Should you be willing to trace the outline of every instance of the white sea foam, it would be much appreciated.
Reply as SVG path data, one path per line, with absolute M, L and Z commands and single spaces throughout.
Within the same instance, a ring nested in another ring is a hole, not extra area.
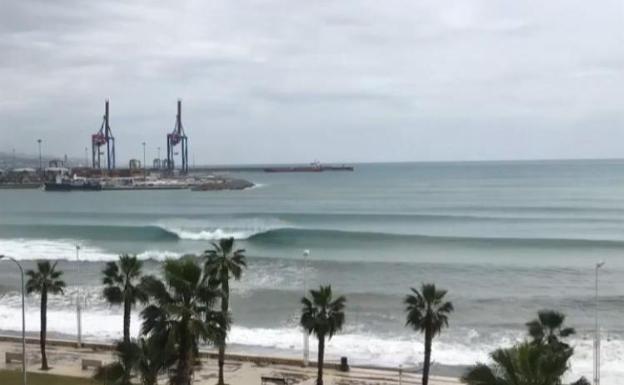
M 76 256 L 76 245 L 80 245 L 80 259 L 84 261 L 108 261 L 118 259 L 118 254 L 98 247 L 86 244 L 83 242 L 71 239 L 60 239 L 56 240 L 40 239 L 0 239 L 0 254 L 4 254 L 19 260 L 50 259 L 60 259 L 73 260 Z M 141 259 L 149 259 L 164 260 L 165 258 L 180 257 L 181 253 L 163 250 L 147 250 L 137 255 Z
M 181 239 L 188 240 L 215 240 L 232 237 L 238 240 L 246 239 L 255 234 L 267 230 L 226 230 L 219 228 L 211 230 L 191 230 L 180 228 L 166 228 L 167 231 L 174 233 Z
M 170 251 L 164 250 L 149 250 L 141 253 L 137 254 L 137 257 L 142 260 L 151 259 L 162 261 L 169 258 L 177 258 L 183 255 L 177 252 Z
M 215 240 L 223 238 L 232 237 L 239 240 L 247 239 L 254 235 L 281 228 L 289 228 L 293 226 L 277 218 L 226 218 L 214 223 L 203 220 L 177 219 L 157 223 L 156 225 L 169 232 L 177 235 L 180 239 L 189 240 Z
M 76 245 L 81 244 L 80 258 L 84 260 L 110 260 L 116 258 L 116 255 L 96 247 L 85 245 L 76 240 L 68 239 L 51 240 L 45 239 L 0 239 L 0 253 L 11 256 L 18 260 L 33 259 L 74 259 L 76 256 Z
M 423 354 L 422 336 L 417 334 L 409 335 L 376 335 L 347 330 L 328 341 L 326 349 L 328 360 L 336 360 L 340 356 L 348 356 L 351 364 L 369 364 L 393 367 L 401 365 L 405 367 L 417 366 L 422 360 Z M 489 352 L 498 347 L 509 346 L 521 338 L 522 332 L 506 332 L 493 335 L 486 341 L 482 340 L 476 331 L 466 330 L 460 333 L 447 332 L 433 342 L 433 360 L 438 363 L 453 365 L 470 365 L 478 361 L 487 362 Z M 273 328 L 252 328 L 233 325 L 228 338 L 229 343 L 248 347 L 251 352 L 258 348 L 292 352 L 292 355 L 299 355 L 302 348 L 302 330 L 295 326 L 285 326 Z M 117 307 L 88 307 L 83 314 L 83 327 L 85 339 L 96 341 L 112 341 L 121 337 L 122 311 Z M 616 385 L 624 373 L 621 360 L 624 355 L 624 340 L 612 338 L 602 342 L 602 382 L 606 385 Z M 575 348 L 569 380 L 575 379 L 582 375 L 590 379 L 592 367 L 592 340 L 588 337 L 571 341 Z M 0 330 L 18 331 L 21 327 L 21 317 L 18 311 L 19 303 L 15 292 L 0 297 Z M 76 335 L 76 321 L 73 309 L 49 309 L 48 314 L 48 323 L 49 331 L 69 335 Z M 27 331 L 34 333 L 39 330 L 39 317 L 28 317 L 26 324 Z M 137 335 L 140 327 L 138 310 L 132 314 L 131 334 Z M 37 300 L 32 298 L 27 304 L 29 314 L 38 314 Z M 310 336 L 310 349 L 312 357 L 316 352 L 316 340 Z

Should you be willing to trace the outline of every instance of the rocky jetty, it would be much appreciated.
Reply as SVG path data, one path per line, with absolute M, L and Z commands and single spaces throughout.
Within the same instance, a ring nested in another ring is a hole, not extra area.
M 215 179 L 201 181 L 203 182 L 196 186 L 192 187 L 192 191 L 211 191 L 234 190 L 242 190 L 253 187 L 255 185 L 251 182 L 243 179 L 217 178 L 213 178 Z

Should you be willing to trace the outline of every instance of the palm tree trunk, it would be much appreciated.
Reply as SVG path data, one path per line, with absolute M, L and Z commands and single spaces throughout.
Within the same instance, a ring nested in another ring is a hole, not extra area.
M 317 375 L 317 385 L 323 385 L 323 374 L 324 358 L 325 338 L 323 334 L 322 336 L 318 336 L 318 349 L 317 370 L 318 370 Z
M 176 385 L 190 385 L 191 381 L 191 369 L 190 371 L 191 351 L 182 352 L 183 358 L 179 359 L 176 377 L 173 382 Z
M 131 304 L 129 299 L 125 298 L 124 299 L 124 310 L 123 339 L 125 343 L 129 343 L 130 341 L 130 333 L 131 311 Z
M 191 379 L 191 370 L 193 362 L 192 353 L 193 348 L 189 342 L 187 336 L 188 330 L 185 330 L 185 328 L 181 328 L 180 331 L 181 335 L 180 336 L 179 357 L 177 371 L 176 375 L 173 382 L 176 385 L 190 385 Z M 182 321 L 183 325 L 187 325 L 189 323 Z
M 157 381 L 158 373 L 151 373 L 147 374 L 143 374 L 142 379 L 142 384 L 145 385 L 157 385 Z
M 40 315 L 41 319 L 40 340 L 41 355 L 42 359 L 42 363 L 41 370 L 49 370 L 46 353 L 46 345 L 47 323 L 47 289 L 43 288 L 41 295 L 41 304 Z
M 218 385 L 224 385 L 224 366 L 225 344 L 225 338 L 226 334 L 224 332 L 223 336 L 223 340 L 219 342 L 218 370 Z M 221 311 L 224 319 L 227 317 L 229 309 L 229 283 L 227 275 L 226 277 L 222 277 L 222 284 L 223 296 L 221 300 Z
M 428 385 L 429 376 L 430 368 L 431 353 L 432 343 L 432 335 L 431 331 L 427 328 L 425 335 L 425 346 L 424 359 L 423 368 L 422 385 Z

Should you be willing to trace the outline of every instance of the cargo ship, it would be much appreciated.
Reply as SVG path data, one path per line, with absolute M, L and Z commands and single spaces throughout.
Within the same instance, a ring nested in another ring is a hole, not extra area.
M 312 172 L 335 171 L 354 171 L 354 167 L 345 165 L 323 165 L 318 162 L 314 162 L 309 165 L 305 166 L 289 166 L 273 167 L 263 168 L 264 172 L 274 173 L 277 172 Z

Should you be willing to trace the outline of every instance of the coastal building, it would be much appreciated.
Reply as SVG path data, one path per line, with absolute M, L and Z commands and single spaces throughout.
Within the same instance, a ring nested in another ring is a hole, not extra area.
M 141 161 L 137 159 L 130 159 L 129 164 L 129 169 L 132 170 L 137 170 L 142 168 L 141 165 Z

